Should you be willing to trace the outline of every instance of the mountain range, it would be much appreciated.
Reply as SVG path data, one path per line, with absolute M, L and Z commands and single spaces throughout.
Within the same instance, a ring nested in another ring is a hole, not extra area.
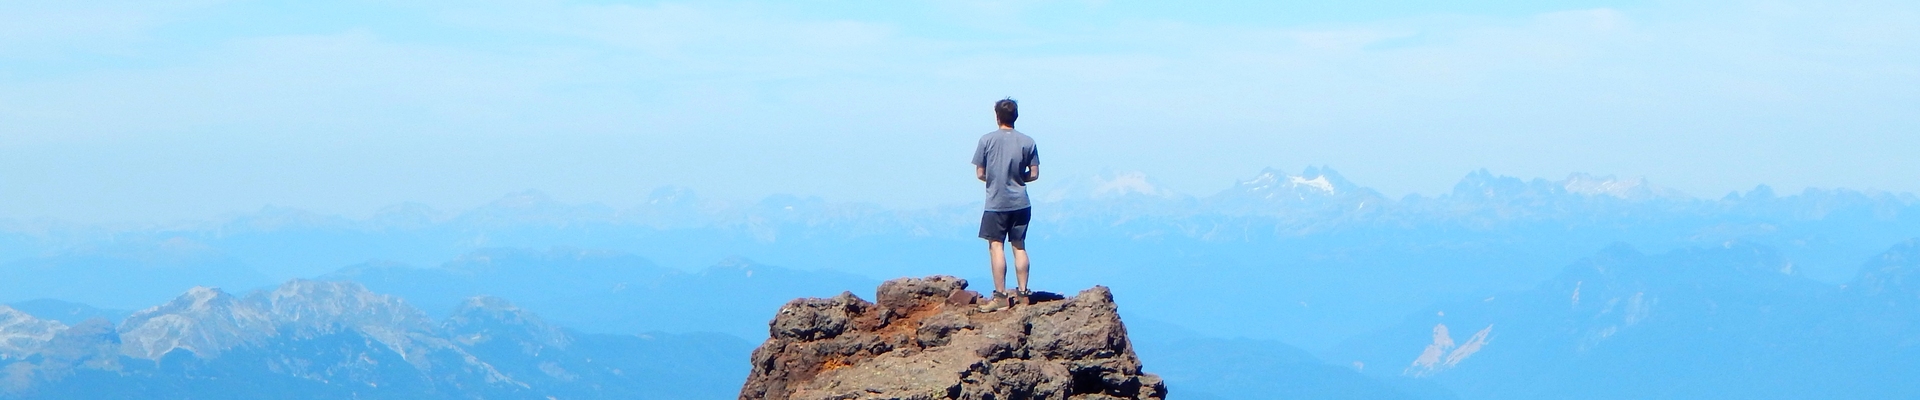
M 878 282 L 853 275 L 833 272 L 803 271 L 758 264 L 742 258 L 733 258 L 693 273 L 659 266 L 644 258 L 618 252 L 556 248 L 543 251 L 499 248 L 474 251 L 437 267 L 425 268 L 387 263 L 361 263 L 321 276 L 318 280 L 359 282 L 374 290 L 406 298 L 429 310 L 449 310 L 472 296 L 506 297 L 563 325 L 593 332 L 645 332 L 649 331 L 718 332 L 754 340 L 766 336 L 764 313 L 798 297 L 823 297 Z
M 570 306 L 612 317 L 632 311 L 686 326 L 705 315 L 707 326 L 724 329 L 778 307 L 764 291 L 789 281 L 832 287 L 839 275 L 755 265 L 742 260 L 693 275 L 657 267 L 627 255 L 574 250 L 524 251 L 492 250 L 438 269 L 357 265 L 325 280 L 297 280 L 239 297 L 215 288 L 197 287 L 165 304 L 129 313 L 117 324 L 105 318 L 118 312 L 53 301 L 22 302 L 36 314 L 0 305 L 0 379 L 9 398 L 173 398 L 207 396 L 298 398 L 719 398 L 729 395 L 741 378 L 749 342 L 731 334 L 594 334 L 550 324 L 536 313 L 491 295 L 463 297 L 436 319 L 407 299 L 443 301 L 466 292 L 516 288 L 523 295 L 580 282 L 531 279 L 517 268 L 543 264 L 554 277 L 594 270 L 601 286 L 631 284 L 632 291 L 659 293 L 629 307 L 608 307 L 594 302 L 620 301 L 619 293 L 547 297 L 556 310 Z M 1621 243 L 1564 267 L 1559 275 L 1530 289 L 1436 302 L 1392 326 L 1350 338 L 1332 351 L 1315 352 L 1272 340 L 1216 337 L 1155 320 L 1134 318 L 1131 331 L 1140 358 L 1187 398 L 1521 399 L 1528 398 L 1902 398 L 1920 395 L 1920 387 L 1902 378 L 1920 371 L 1920 284 L 1920 239 L 1905 241 L 1869 260 L 1848 283 L 1833 285 L 1805 278 L 1786 258 L 1768 246 L 1736 242 L 1648 254 Z M 419 277 L 368 281 L 416 292 L 408 297 L 377 293 L 349 279 Z M 745 298 L 737 305 L 700 306 L 734 296 Z M 1239 307 L 1232 312 L 1259 313 L 1258 307 Z
M 1703 396 L 1713 387 L 1758 398 L 1823 390 L 1846 397 L 1913 397 L 1911 388 L 1869 380 L 1912 372 L 1913 294 L 1908 240 L 1920 234 L 1920 200 L 1911 195 L 1827 188 L 1780 195 L 1765 186 L 1716 198 L 1693 198 L 1642 180 L 1575 174 L 1561 180 L 1521 179 L 1475 170 L 1442 195 L 1386 197 L 1321 166 L 1297 173 L 1268 169 L 1211 196 L 1190 196 L 1164 190 L 1142 173 L 1112 173 L 1036 185 L 1036 220 L 1029 238 L 1038 288 L 1109 286 L 1136 334 L 1141 360 L 1165 376 L 1176 397 L 1249 398 L 1249 390 L 1280 397 L 1451 398 L 1535 398 L 1571 386 L 1601 397 L 1654 397 L 1683 377 Z M 273 294 L 289 279 L 360 285 L 420 312 L 378 332 L 396 344 L 404 331 L 452 341 L 447 325 L 476 297 L 506 298 L 575 339 L 565 354 L 594 354 L 602 350 L 576 343 L 703 338 L 743 344 L 713 353 L 743 352 L 747 342 L 764 338 L 766 312 L 790 298 L 828 296 L 893 277 L 950 274 L 989 283 L 973 228 L 978 204 L 906 209 L 787 196 L 740 203 L 700 198 L 687 190 L 668 188 L 631 207 L 562 203 L 535 192 L 515 193 L 475 210 L 449 214 L 418 205 L 398 205 L 361 220 L 275 207 L 216 221 L 153 226 L 82 226 L 40 221 L 0 221 L 0 299 L 14 310 L 0 315 L 0 355 L 13 364 L 91 376 L 87 365 L 133 366 L 98 379 L 156 379 L 190 369 L 163 370 L 157 360 L 71 357 L 50 364 L 41 349 L 80 349 L 57 354 L 91 354 L 103 328 L 118 336 L 153 303 L 178 302 L 181 291 L 204 285 Z M 245 358 L 286 358 L 244 349 L 315 350 L 307 342 L 254 333 L 222 339 L 211 361 L 186 357 L 211 371 Z M 273 322 L 234 317 L 236 331 L 310 332 Z M 413 388 L 446 388 L 484 374 L 450 380 L 401 379 Z M 251 294 L 233 299 L 241 311 L 274 309 Z M 1806 380 L 1834 383 L 1769 386 L 1753 379 Z M 555 394 L 571 386 L 521 381 Z M 426 358 L 455 356 L 458 341 Z
M 1854 398 L 1920 398 L 1920 385 L 1906 378 L 1920 372 L 1919 288 L 1910 279 L 1920 273 L 1920 240 L 1908 240 L 1867 261 L 1853 280 L 1837 286 L 1808 279 L 1794 271 L 1794 264 L 1769 247 L 1736 242 L 1648 255 L 1624 245 L 1611 247 L 1565 268 L 1560 275 L 1531 289 L 1437 303 L 1396 326 L 1348 340 L 1334 356 L 1373 376 L 1431 380 L 1469 399 L 1562 398 Z
M 1914 195 L 1824 188 L 1783 196 L 1765 187 L 1712 199 L 1685 196 L 1642 179 L 1574 174 L 1559 180 L 1513 178 L 1475 170 L 1443 194 L 1388 198 L 1325 167 L 1312 167 L 1297 173 L 1268 169 L 1212 195 L 1197 197 L 1166 191 L 1142 173 L 1118 173 L 1037 183 L 1038 204 L 1031 238 L 1037 270 L 1060 288 L 1105 284 L 1142 300 L 1136 313 L 1213 335 L 1277 340 L 1323 350 L 1441 299 L 1527 288 L 1556 275 L 1558 268 L 1617 242 L 1656 252 L 1736 240 L 1772 247 L 1809 279 L 1836 284 L 1849 279 L 1857 262 L 1920 230 Z M 685 189 L 664 188 L 632 207 L 564 203 L 535 192 L 514 193 L 475 210 L 451 214 L 415 204 L 395 205 L 363 220 L 274 207 L 221 220 L 150 226 L 80 226 L 40 221 L 0 221 L 0 277 L 0 302 L 53 298 L 117 310 L 144 307 L 195 285 L 262 289 L 289 278 L 318 278 L 350 265 L 396 265 L 429 270 L 486 249 L 593 249 L 641 256 L 664 268 L 696 274 L 722 260 L 740 257 L 800 271 L 829 271 L 876 281 L 890 277 L 953 274 L 985 282 L 973 231 L 975 205 L 903 209 L 790 196 L 739 202 L 701 198 Z M 1271 310 L 1272 319 L 1241 321 L 1203 311 L 1251 305 Z M 599 329 L 589 321 L 554 315 L 589 329 Z M 1196 290 L 1214 294 L 1199 300 L 1182 298 Z
M 722 398 L 736 390 L 744 365 L 711 361 L 743 354 L 752 345 L 727 335 L 620 335 L 586 334 L 549 324 L 541 318 L 497 297 L 469 297 L 450 316 L 436 321 L 398 297 L 370 292 L 357 283 L 293 280 L 274 289 L 235 296 L 216 288 L 197 287 L 165 304 L 137 311 L 118 324 L 103 318 L 90 318 L 72 326 L 0 307 L 0 398 L 138 399 L 217 398 L 532 398 Z

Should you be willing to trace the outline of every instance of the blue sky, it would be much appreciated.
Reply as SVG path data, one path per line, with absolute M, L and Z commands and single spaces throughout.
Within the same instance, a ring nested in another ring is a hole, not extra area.
M 1250 2 L 895 2 L 337 1 L 0 1 L 0 199 L 0 217 L 110 222 L 196 218 L 280 205 L 358 216 L 406 200 L 458 211 L 518 190 L 539 189 L 563 200 L 634 204 L 659 185 L 683 186 L 717 198 L 749 198 L 781 192 L 908 207 L 978 201 L 966 160 L 976 136 L 991 129 L 990 101 L 1009 95 L 1024 101 L 1022 129 L 1038 138 L 1050 177 L 1082 176 L 1104 170 L 1141 171 L 1172 190 L 1205 195 L 1271 166 L 1292 170 L 1323 163 L 1390 195 L 1442 192 L 1473 168 L 1524 177 L 1560 178 L 1572 172 L 1635 176 L 1707 198 L 1765 183 L 1788 193 L 1810 186 L 1920 191 L 1920 112 L 1920 6 L 1909 2 L 1716 1 Z

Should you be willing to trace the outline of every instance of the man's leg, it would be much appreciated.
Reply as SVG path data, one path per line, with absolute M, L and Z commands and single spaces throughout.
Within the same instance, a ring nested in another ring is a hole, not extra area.
M 991 272 L 996 292 L 1006 292 L 1005 280 L 1006 266 L 1005 252 L 1003 248 L 1003 242 L 995 240 L 988 240 L 990 259 Z M 1021 277 L 1023 283 L 1024 281 L 1024 273 Z
M 1029 288 L 1028 283 L 1029 259 L 1024 245 L 1024 240 L 1018 240 L 1016 241 L 1009 241 L 1013 249 L 1016 276 L 1019 290 L 1026 290 Z

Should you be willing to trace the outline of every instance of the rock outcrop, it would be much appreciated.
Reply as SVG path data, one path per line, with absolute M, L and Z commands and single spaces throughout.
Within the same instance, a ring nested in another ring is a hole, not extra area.
M 770 324 L 770 338 L 751 354 L 752 370 L 738 398 L 745 400 L 884 399 L 1164 399 L 1167 390 L 1158 376 L 1143 373 L 1107 287 L 1096 286 L 1069 298 L 1049 293 L 1034 293 L 1031 303 L 993 312 L 978 311 L 979 293 L 967 290 L 967 281 L 945 275 L 919 279 L 901 278 L 881 284 L 872 303 L 845 292 L 837 297 L 797 299 L 783 306 Z

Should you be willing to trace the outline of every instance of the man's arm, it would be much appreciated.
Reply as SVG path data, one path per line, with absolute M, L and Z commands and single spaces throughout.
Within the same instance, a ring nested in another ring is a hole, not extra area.
M 983 182 L 987 182 L 985 167 L 976 165 L 976 175 L 977 179 Z
M 1029 182 L 1037 181 L 1040 177 L 1037 147 L 1030 143 L 1024 148 L 1026 155 L 1025 160 L 1028 170 L 1028 176 L 1025 177 L 1024 182 Z

